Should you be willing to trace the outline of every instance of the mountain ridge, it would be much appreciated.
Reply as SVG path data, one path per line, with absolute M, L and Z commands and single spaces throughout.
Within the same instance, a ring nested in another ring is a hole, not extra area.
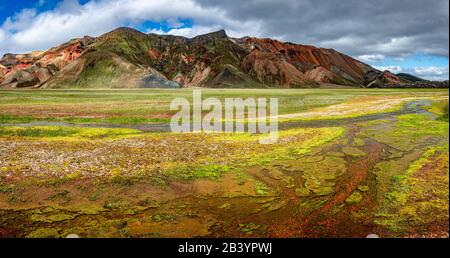
M 86 36 L 74 39 L 45 51 L 36 51 L 26 54 L 5 54 L 0 61 L 0 88 L 67 88 L 71 87 L 82 88 L 151 88 L 210 87 L 214 88 L 243 87 L 311 88 L 326 83 L 359 87 L 448 87 L 448 82 L 436 83 L 405 75 L 398 76 L 387 71 L 379 71 L 371 66 L 333 49 L 283 42 L 268 38 L 245 37 L 241 38 L 230 38 L 224 29 L 190 38 L 171 35 L 147 34 L 129 27 L 120 27 L 97 37 Z

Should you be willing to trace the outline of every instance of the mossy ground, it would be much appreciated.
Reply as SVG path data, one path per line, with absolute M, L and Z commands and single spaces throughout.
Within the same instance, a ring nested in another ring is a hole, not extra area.
M 93 123 L 113 119 L 111 123 L 124 124 L 154 122 L 158 119 L 168 119 L 166 106 L 173 96 L 189 96 L 190 90 L 73 91 L 0 91 L 2 122 L 14 124 L 0 127 L 0 236 L 27 237 L 63 237 L 73 233 L 85 237 L 310 237 L 362 237 L 374 233 L 384 237 L 448 237 L 448 122 L 425 112 L 382 115 L 371 120 L 343 123 L 343 117 L 334 116 L 336 123 L 320 124 L 311 127 L 285 129 L 279 133 L 281 139 L 274 145 L 260 145 L 258 135 L 219 133 L 152 133 L 126 128 L 93 128 L 86 127 L 19 125 L 43 119 Z M 406 98 L 446 97 L 446 92 L 420 90 L 339 90 L 335 91 L 297 90 L 227 90 L 221 93 L 207 90 L 207 96 L 281 96 L 280 111 L 285 114 L 322 109 L 345 102 L 351 110 L 360 103 L 358 99 L 369 97 L 375 100 L 401 95 Z M 365 116 L 358 112 L 344 115 L 350 117 Z

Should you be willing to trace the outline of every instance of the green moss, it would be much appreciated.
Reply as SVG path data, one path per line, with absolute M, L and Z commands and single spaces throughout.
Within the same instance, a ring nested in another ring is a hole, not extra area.
M 233 169 L 232 167 L 223 165 L 200 165 L 198 166 L 182 166 L 171 169 L 166 171 L 165 174 L 170 176 L 175 179 L 188 180 L 204 178 L 207 179 L 217 179 L 227 172 Z
M 89 194 L 89 198 L 88 196 L 89 201 L 95 202 L 96 201 L 100 198 L 101 195 L 98 193 L 94 193 L 90 195 Z
M 220 209 L 222 209 L 226 210 L 230 209 L 231 206 L 230 203 L 226 203 L 217 207 Z
M 346 155 L 340 152 L 327 152 L 326 156 L 327 155 L 328 156 L 343 157 Z
M 295 195 L 299 197 L 305 197 L 310 196 L 311 193 L 309 189 L 305 188 L 296 188 L 295 191 Z
M 287 206 L 288 202 L 287 200 L 279 200 L 281 201 L 277 201 L 268 206 L 268 211 L 276 211 L 281 209 L 286 206 Z
M 201 178 L 216 179 L 222 176 L 223 174 L 233 170 L 237 172 L 241 169 L 252 166 L 265 165 L 270 164 L 276 160 L 282 160 L 291 159 L 299 154 L 303 155 L 311 152 L 313 148 L 322 145 L 331 141 L 342 135 L 345 130 L 339 127 L 333 128 L 303 129 L 295 129 L 279 132 L 281 140 L 285 137 L 291 139 L 288 143 L 269 145 L 262 145 L 258 143 L 259 136 L 244 134 L 217 134 L 210 137 L 214 142 L 229 144 L 231 143 L 235 144 L 240 148 L 246 148 L 253 147 L 252 152 L 236 153 L 234 166 L 213 164 L 218 161 L 211 161 L 209 165 L 199 164 L 193 165 L 177 164 L 163 173 L 175 179 L 188 180 Z M 283 180 L 287 187 L 291 188 L 295 186 L 292 180 L 283 176 L 279 178 Z
M 257 182 L 255 186 L 256 190 L 256 194 L 260 196 L 266 196 L 268 193 L 268 189 L 266 185 L 261 182 Z
M 122 199 L 117 197 L 118 198 L 111 198 L 105 201 L 103 207 L 103 208 L 108 209 L 115 210 L 120 209 L 124 210 L 127 209 L 132 206 L 132 203 L 127 200 Z
M 395 132 L 394 130 L 394 135 L 403 136 L 407 135 L 411 137 L 419 137 L 437 135 L 444 135 L 449 129 L 449 124 L 445 122 L 438 121 L 432 120 L 426 115 L 411 114 L 407 115 L 403 115 L 397 117 L 399 121 L 396 125 Z
M 327 198 L 325 197 L 321 197 L 317 198 L 312 198 L 300 199 L 298 203 L 295 208 L 296 212 L 300 214 L 306 215 L 313 211 L 318 209 L 324 205 L 327 201 Z
M 24 203 L 27 201 L 23 198 L 17 195 L 12 195 L 7 197 L 7 202 L 11 204 Z
M 28 123 L 36 120 L 35 119 L 35 118 L 31 116 L 14 116 L 6 114 L 0 114 L 0 124 L 20 123 Z
M 67 214 L 62 213 L 58 213 L 56 214 L 51 215 L 47 215 L 33 214 L 31 217 L 31 221 L 38 222 L 45 222 L 50 223 L 57 222 L 74 219 L 75 217 L 75 216 Z
M 312 158 L 306 157 L 289 163 L 290 167 L 289 170 L 293 171 L 300 172 L 305 180 L 305 188 L 320 196 L 330 194 L 334 192 L 334 187 L 336 178 L 340 177 L 346 170 L 346 164 L 345 160 L 339 157 L 326 156 L 326 157 L 321 156 L 317 156 L 313 158 L 316 159 L 315 162 L 308 162 Z
M 397 117 L 397 121 L 390 124 L 383 125 L 382 127 L 376 128 L 372 128 L 364 126 L 358 135 L 372 138 L 380 142 L 391 146 L 400 151 L 410 151 L 423 144 L 426 144 L 431 137 L 442 137 L 448 135 L 449 123 L 437 120 L 433 120 L 429 115 L 413 114 L 409 114 L 407 115 L 402 115 Z
M 359 187 L 358 185 L 358 190 L 362 192 L 367 192 L 369 190 L 369 186 L 365 185 L 360 185 Z
M 15 116 L 3 114 L 0 114 L 0 124 L 23 124 L 35 122 L 64 122 L 78 124 L 134 124 L 157 123 L 166 123 L 170 122 L 170 118 L 150 118 L 134 116 L 123 116 L 101 117 L 96 118 L 82 117 L 49 117 L 19 116 Z
M 15 185 L 5 185 L 1 184 L 0 187 L 0 193 L 10 193 L 15 189 Z
M 330 212 L 334 215 L 342 211 L 345 206 L 344 202 L 343 204 L 333 206 Z
M 60 237 L 59 232 L 60 231 L 54 228 L 40 228 L 30 233 L 25 237 L 28 238 L 56 238 Z
M 363 198 L 361 194 L 359 192 L 355 191 L 344 201 L 348 204 L 354 204 L 359 203 L 362 199 Z
M 391 177 L 391 183 L 388 191 L 384 196 L 383 205 L 377 213 L 377 218 L 374 223 L 381 225 L 394 232 L 400 232 L 406 227 L 419 226 L 448 218 L 448 146 L 435 146 L 427 149 L 417 160 L 410 164 L 404 173 Z M 426 173 L 422 175 L 424 177 L 416 177 L 416 173 L 422 169 L 426 164 L 434 164 L 428 167 Z M 429 197 L 424 198 L 425 195 Z
M 173 215 L 165 213 L 159 213 L 152 216 L 151 219 L 156 222 L 170 222 L 176 219 L 175 218 Z
M 403 156 L 403 152 L 399 151 L 393 151 L 389 156 L 390 159 L 394 159 L 401 158 Z
M 149 198 L 145 198 L 144 200 L 140 200 L 138 203 L 138 205 L 146 208 L 157 208 L 161 206 L 161 203 L 159 201 Z
M 285 187 L 290 188 L 294 188 L 295 186 L 295 182 L 293 177 L 289 176 L 284 176 L 282 179 L 282 181 L 285 185 Z
M 322 134 L 320 138 L 316 138 L 310 139 L 305 140 L 300 147 L 295 147 L 290 149 L 291 153 L 299 155 L 303 155 L 309 153 L 313 147 L 320 146 L 333 140 L 341 136 L 345 131 L 345 129 L 341 127 L 332 127 L 328 128 L 320 128 L 319 130 Z
M 130 129 L 120 129 L 98 128 L 69 127 L 55 126 L 38 126 L 28 127 L 6 126 L 0 126 L 0 137 L 17 137 L 46 139 L 59 140 L 84 140 L 107 139 L 112 139 L 141 133 L 141 131 Z
M 363 151 L 357 148 L 351 147 L 344 147 L 343 149 L 342 147 L 342 152 L 347 155 L 353 157 L 362 157 L 366 155 L 367 154 Z
M 316 187 L 312 188 L 312 191 L 319 196 L 323 196 L 331 194 L 335 192 L 334 186 L 322 186 L 320 187 Z M 306 184 L 305 185 L 306 187 Z
M 439 120 L 448 122 L 449 120 L 449 104 L 448 100 L 444 100 L 440 101 L 436 101 L 432 102 L 431 106 L 427 107 L 429 111 L 439 115 Z
M 238 230 L 246 234 L 250 235 L 254 233 L 256 232 L 254 231 L 259 231 L 261 229 L 261 225 L 253 223 L 247 223 L 245 224 L 243 223 L 238 225 Z
M 98 205 L 94 204 L 80 204 L 76 206 L 69 208 L 65 208 L 64 210 L 68 212 L 75 213 L 78 215 L 80 214 L 89 215 L 95 215 L 100 213 L 101 212 L 106 211 L 106 209 Z
M 358 147 L 364 146 L 365 143 L 363 139 L 359 138 L 354 138 L 353 142 L 353 146 Z
M 70 199 L 70 195 L 69 197 L 70 192 L 67 190 L 63 190 L 58 192 L 57 192 L 53 194 L 48 197 L 49 200 L 61 200 L 65 202 L 68 202 Z
M 117 169 L 113 169 L 110 173 L 111 174 L 110 181 L 113 185 L 118 186 L 129 186 L 133 185 L 134 181 L 132 177 L 122 175 L 120 169 L 115 168 Z

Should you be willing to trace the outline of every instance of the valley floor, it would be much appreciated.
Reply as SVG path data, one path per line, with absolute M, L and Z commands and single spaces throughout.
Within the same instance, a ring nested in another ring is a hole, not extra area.
M 203 90 L 204 99 L 212 96 L 222 99 L 230 97 L 279 97 L 280 140 L 274 145 L 260 145 L 256 135 L 216 133 L 170 133 L 167 125 L 174 111 L 169 111 L 169 103 L 175 97 L 191 98 L 192 91 L 188 89 L 172 90 L 149 89 L 145 90 L 48 90 L 0 91 L 0 237 L 64 237 L 72 233 L 84 237 L 363 237 L 373 233 L 383 237 L 448 237 L 449 163 L 448 90 L 323 89 L 305 90 L 270 89 L 266 90 Z

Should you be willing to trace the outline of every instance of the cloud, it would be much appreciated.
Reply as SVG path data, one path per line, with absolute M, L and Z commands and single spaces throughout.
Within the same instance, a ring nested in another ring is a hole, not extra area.
M 389 71 L 395 74 L 400 73 L 406 73 L 411 74 L 424 79 L 434 81 L 439 81 L 448 80 L 449 78 L 449 67 L 444 67 L 430 66 L 422 67 L 406 68 L 399 66 L 375 66 L 376 69 L 383 71 Z
M 380 61 L 385 59 L 385 56 L 380 54 L 369 54 L 365 55 L 361 55 L 356 58 L 364 62 L 375 62 Z
M 449 67 L 444 67 L 430 66 L 422 67 L 406 68 L 399 66 L 375 66 L 376 69 L 383 71 L 389 71 L 395 74 L 402 73 L 406 73 L 411 74 L 424 79 L 434 81 L 439 81 L 448 80 L 449 78 Z
M 426 1 L 420 0 L 373 0 L 369 1 L 351 0 L 340 1 L 330 0 L 313 0 L 291 1 L 287 0 L 271 1 L 248 1 L 238 4 L 237 0 L 230 5 L 230 1 L 214 0 L 199 0 L 204 6 L 219 7 L 231 18 L 245 20 L 256 20 L 261 22 L 261 34 L 265 36 L 278 36 L 289 41 L 317 45 L 330 48 L 355 56 L 366 55 L 374 53 L 392 57 L 402 57 L 418 51 L 423 51 L 428 54 L 448 56 L 449 0 L 441 0 Z
M 447 67 L 438 67 L 432 66 L 430 67 L 416 67 L 414 70 L 416 74 L 423 75 L 439 75 L 448 74 L 449 72 L 449 68 Z
M 391 72 L 395 74 L 403 72 L 405 70 L 402 67 L 398 66 L 375 66 L 375 68 L 382 71 L 386 71 L 386 70 Z
M 220 26 L 194 26 L 196 27 L 188 28 L 181 28 L 173 29 L 167 32 L 167 34 L 169 34 L 187 37 L 193 37 L 197 35 L 203 34 L 218 30 L 220 29 Z
M 23 10 L 11 17 L 8 17 L 3 24 L 2 27 L 1 32 L 2 30 L 5 35 L 7 31 L 8 32 L 17 33 L 24 30 L 28 28 L 29 24 L 31 24 L 36 16 L 38 12 L 34 9 L 23 9 Z
M 412 73 L 420 77 L 430 80 L 437 80 L 439 81 L 444 80 L 448 80 L 449 78 L 449 67 L 442 67 L 430 66 L 428 67 L 415 67 L 413 72 Z
M 33 9 L 26 9 L 7 19 L 0 27 L 0 32 L 3 36 L 4 40 L 0 42 L 0 53 L 11 52 L 26 52 L 37 49 L 46 49 L 66 41 L 71 38 L 80 37 L 86 35 L 97 36 L 120 26 L 126 26 L 141 23 L 150 20 L 156 22 L 165 22 L 173 29 L 165 32 L 181 35 L 193 36 L 219 29 L 226 29 L 231 36 L 243 36 L 249 34 L 258 35 L 259 23 L 251 21 L 243 21 L 230 18 L 219 8 L 202 6 L 193 0 L 106 0 L 90 1 L 81 6 L 77 0 L 64 0 L 58 4 L 54 10 L 38 13 Z M 191 19 L 196 23 L 189 29 L 184 28 L 180 18 Z M 156 29 L 149 29 L 150 32 L 163 32 Z

